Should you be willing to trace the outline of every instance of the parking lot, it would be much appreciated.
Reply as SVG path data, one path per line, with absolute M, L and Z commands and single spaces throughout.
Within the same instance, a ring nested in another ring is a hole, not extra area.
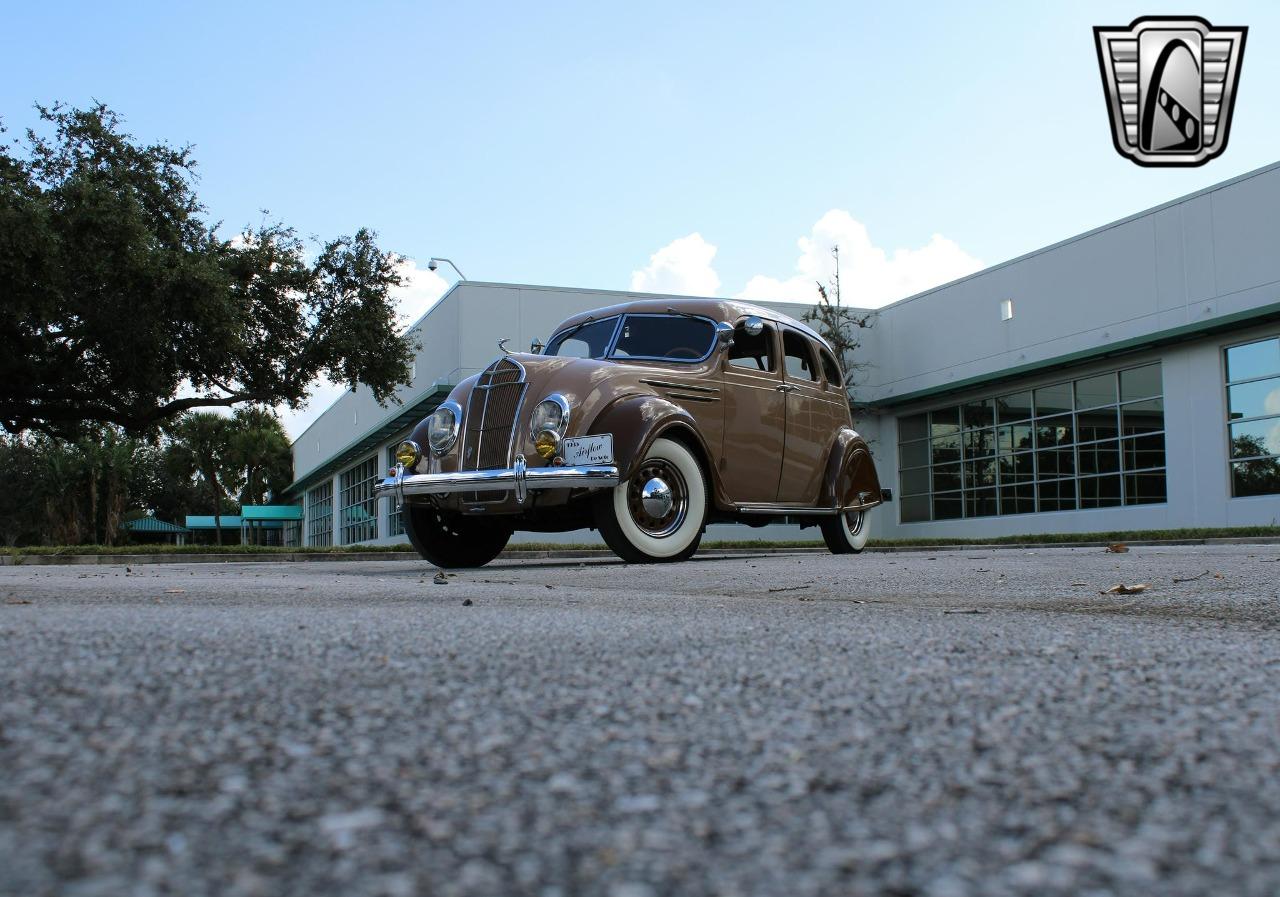
M 1122 555 L 1095 548 L 733 557 L 646 568 L 599 561 L 502 562 L 435 581 L 433 568 L 406 561 L 0 568 L 0 892 L 19 894 L 504 894 L 641 896 L 671 894 L 886 894 L 949 897 L 973 894 L 1274 894 L 1280 891 L 1280 545 L 1137 547 Z M 1138 594 L 1099 594 L 1117 584 L 1150 584 Z

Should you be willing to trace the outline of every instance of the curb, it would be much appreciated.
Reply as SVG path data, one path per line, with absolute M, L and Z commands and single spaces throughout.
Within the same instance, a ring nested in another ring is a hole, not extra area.
M 160 554 L 0 555 L 0 566 L 111 565 L 245 563 L 272 562 L 293 563 L 323 561 L 421 561 L 415 551 L 380 551 L 376 552 L 336 552 L 258 553 Z M 869 553 L 902 553 L 1013 550 L 1027 550 L 1045 548 L 1100 549 L 1114 543 L 1101 540 L 1078 542 L 1038 542 L 871 546 L 865 550 Z M 1124 540 L 1128 546 L 1174 546 L 1251 544 L 1280 545 L 1280 537 L 1259 536 L 1149 540 Z M 613 558 L 613 553 L 606 548 L 594 549 L 575 549 L 507 550 L 497 560 L 527 560 Z M 709 549 L 698 553 L 697 557 L 711 558 L 779 554 L 826 554 L 826 549 L 779 544 L 755 548 Z

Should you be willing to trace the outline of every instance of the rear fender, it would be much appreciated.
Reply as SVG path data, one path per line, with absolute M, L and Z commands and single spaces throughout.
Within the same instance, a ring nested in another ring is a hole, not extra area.
M 868 447 L 864 439 L 852 429 L 846 427 L 839 430 L 829 453 L 822 498 L 820 505 L 828 507 L 856 508 L 867 509 L 882 503 L 883 499 L 877 473 Z

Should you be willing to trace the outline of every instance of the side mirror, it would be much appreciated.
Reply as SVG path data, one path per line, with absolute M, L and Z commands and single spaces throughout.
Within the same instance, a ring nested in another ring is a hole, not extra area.
M 719 322 L 716 326 L 716 334 L 718 347 L 722 350 L 730 348 L 734 342 L 734 330 L 732 326 L 724 322 Z
M 743 321 L 744 330 L 746 334 L 753 337 L 758 336 L 763 332 L 764 327 L 764 323 L 758 316 L 750 316 Z
M 540 354 L 545 347 L 538 337 L 534 337 L 530 346 L 530 354 Z

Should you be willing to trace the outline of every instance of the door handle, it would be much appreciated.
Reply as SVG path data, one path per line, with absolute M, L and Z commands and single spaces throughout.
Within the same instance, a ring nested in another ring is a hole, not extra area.
M 781 384 L 776 387 L 776 391 L 787 393 L 795 390 L 796 387 L 786 384 Z

